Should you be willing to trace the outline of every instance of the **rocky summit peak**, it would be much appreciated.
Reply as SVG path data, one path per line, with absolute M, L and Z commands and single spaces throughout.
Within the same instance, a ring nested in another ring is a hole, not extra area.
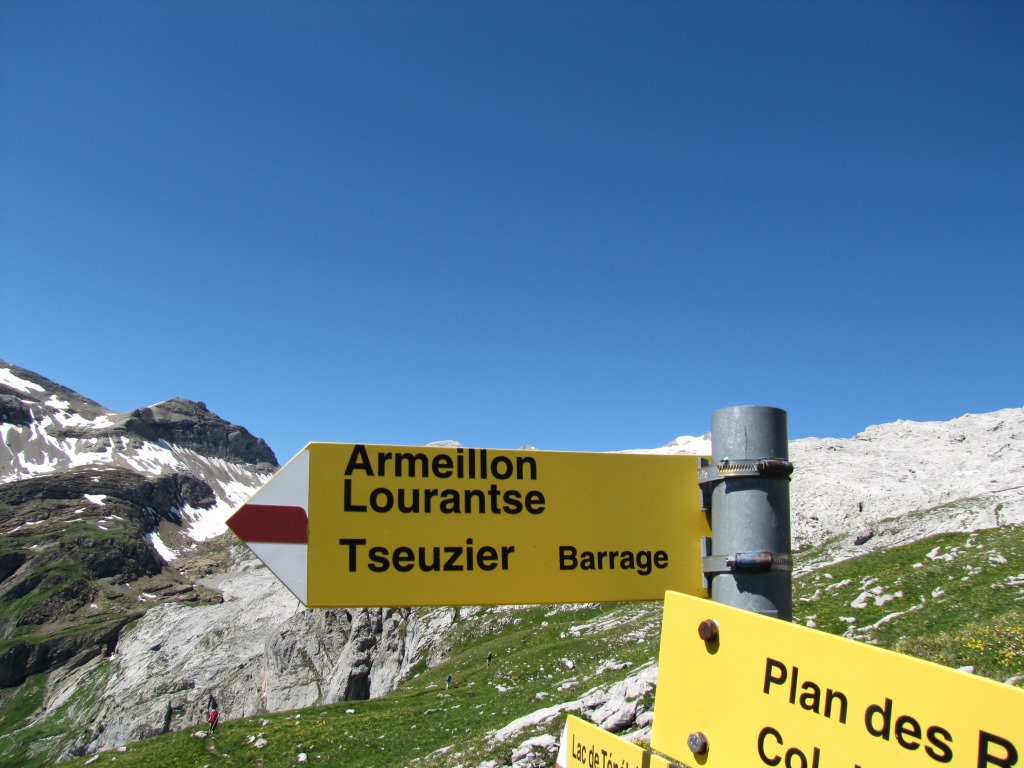
M 191 476 L 208 482 L 213 495 L 209 503 L 195 504 L 183 498 L 177 518 L 187 539 L 203 542 L 224 532 L 227 516 L 270 476 L 277 465 L 276 456 L 264 440 L 212 413 L 205 403 L 177 398 L 119 413 L 31 371 L 0 361 L 0 483 L 18 482 L 42 476 L 59 475 L 81 468 L 104 470 L 122 468 L 142 475 L 151 480 L 169 475 Z M 153 544 L 167 560 L 180 548 L 171 535 L 166 541 L 154 534 Z
M 151 454 L 154 449 L 190 452 L 209 459 L 256 467 L 261 472 L 271 472 L 278 464 L 275 454 L 263 439 L 254 436 L 244 427 L 228 422 L 209 410 L 206 403 L 177 398 L 119 413 L 31 371 L 0 360 L 0 421 L 11 460 L 9 467 L 0 462 L 0 482 L 95 463 L 133 463 L 139 452 Z M 155 467 L 147 471 L 164 471 Z
M 245 428 L 228 422 L 208 410 L 205 403 L 179 398 L 174 398 L 115 416 L 112 420 L 114 430 L 137 436 L 149 441 L 173 443 L 213 457 L 250 464 L 268 464 L 276 466 L 278 462 L 274 453 L 262 438 L 255 437 Z

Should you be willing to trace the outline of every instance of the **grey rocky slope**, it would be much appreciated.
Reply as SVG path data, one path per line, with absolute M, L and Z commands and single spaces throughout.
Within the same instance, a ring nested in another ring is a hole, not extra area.
M 55 710 L 81 688 L 99 684 L 92 708 L 73 714 L 74 730 L 83 735 L 76 743 L 63 745 L 67 755 L 103 750 L 201 721 L 213 701 L 227 718 L 308 707 L 316 704 L 378 697 L 391 691 L 417 660 L 436 665 L 445 652 L 444 633 L 453 626 L 455 610 L 444 608 L 425 610 L 395 609 L 305 610 L 264 566 L 241 551 L 236 551 L 235 571 L 217 578 L 224 602 L 199 608 L 169 603 L 150 610 L 120 641 L 112 654 L 51 677 L 45 708 Z
M 791 484 L 793 549 L 804 553 L 798 564 L 805 568 L 841 560 L 876 549 L 887 548 L 943 532 L 966 531 L 1024 522 L 1024 408 L 1009 408 L 989 413 L 969 414 L 944 422 L 899 421 L 870 427 L 851 438 L 802 438 L 790 442 L 790 458 L 795 467 Z M 700 438 L 681 437 L 661 448 L 636 451 L 646 453 L 694 453 L 710 455 L 710 434 Z
M 791 489 L 794 548 L 805 553 L 797 562 L 804 568 L 841 560 L 875 549 L 882 549 L 917 540 L 937 533 L 974 530 L 1024 522 L 1024 408 L 1011 408 L 984 414 L 968 414 L 947 422 L 898 422 L 870 427 L 850 439 L 808 438 L 791 442 L 791 458 L 795 466 Z
M 77 745 L 79 752 L 108 748 L 179 727 L 189 727 L 202 720 L 214 700 L 226 717 L 241 717 L 268 711 L 290 710 L 324 702 L 369 698 L 389 692 L 414 659 L 430 651 L 431 639 L 451 624 L 452 610 L 435 610 L 422 615 L 405 609 L 305 611 L 259 562 L 241 555 L 239 569 L 221 582 L 225 602 L 203 610 L 169 603 L 152 610 L 123 638 L 110 658 L 98 659 L 51 682 L 47 708 L 57 707 L 92 676 L 101 674 L 104 680 L 96 706 L 78 725 L 103 724 L 89 729 L 93 739 Z
M 0 705 L 9 700 L 29 675 L 50 674 L 54 679 L 108 655 L 118 646 L 124 629 L 161 603 L 198 604 L 222 601 L 220 593 L 197 584 L 198 577 L 218 570 L 225 552 L 211 541 L 225 530 L 224 520 L 273 474 L 277 459 L 264 441 L 212 414 L 204 404 L 175 399 L 120 414 L 31 371 L 0 361 L 0 575 Z

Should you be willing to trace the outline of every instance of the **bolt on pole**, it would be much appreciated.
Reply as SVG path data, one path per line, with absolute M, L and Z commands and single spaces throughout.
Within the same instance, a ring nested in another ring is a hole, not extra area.
M 737 406 L 714 411 L 712 415 L 712 465 L 701 470 L 700 484 L 710 486 L 711 524 L 712 535 L 709 555 L 704 560 L 712 601 L 790 621 L 792 617 L 792 576 L 789 478 L 793 468 L 789 461 L 787 413 L 781 409 L 764 406 Z

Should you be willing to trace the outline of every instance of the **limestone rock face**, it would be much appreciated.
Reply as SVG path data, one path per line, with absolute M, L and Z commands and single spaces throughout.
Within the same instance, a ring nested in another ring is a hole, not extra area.
M 391 691 L 409 666 L 404 627 L 411 617 L 408 609 L 301 610 L 267 640 L 265 708 L 271 712 L 325 703 L 373 698 Z
M 135 627 L 122 636 L 112 656 L 97 659 L 64 675 L 51 689 L 46 709 L 56 708 L 80 686 L 102 678 L 98 709 L 83 714 L 82 725 L 92 733 L 90 739 L 69 746 L 66 755 L 84 754 L 113 747 L 170 730 L 193 727 L 203 722 L 213 701 L 226 719 L 342 701 L 378 697 L 391 691 L 419 658 L 430 655 L 441 645 L 439 639 L 452 623 L 452 609 L 342 609 L 322 610 L 304 609 L 264 566 L 243 556 L 242 569 L 227 576 L 219 585 L 225 599 L 220 604 L 197 606 L 166 604 L 150 610 Z
M 790 456 L 795 468 L 791 485 L 793 549 L 817 545 L 840 534 L 838 539 L 813 559 L 803 558 L 802 567 L 821 565 L 873 550 L 888 548 L 943 532 L 966 531 L 1024 522 L 1024 408 L 1012 408 L 984 414 L 968 414 L 947 422 L 901 422 L 872 426 L 851 438 L 806 438 L 790 442 Z

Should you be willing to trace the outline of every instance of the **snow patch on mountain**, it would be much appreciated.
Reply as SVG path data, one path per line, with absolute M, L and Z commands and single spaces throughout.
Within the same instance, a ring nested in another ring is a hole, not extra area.
M 0 367 L 0 383 L 24 393 L 28 393 L 32 391 L 44 392 L 45 390 L 42 386 L 17 376 L 12 370 L 8 368 Z
M 671 455 L 678 454 L 708 456 L 712 456 L 711 443 L 711 433 L 707 433 L 701 436 L 680 436 L 663 446 L 651 449 L 630 449 L 622 451 L 622 453 L 642 454 L 654 454 Z
M 271 464 L 228 460 L 215 454 L 213 447 L 207 452 L 159 438 L 150 440 L 140 435 L 138 430 L 169 424 L 175 427 L 192 419 L 227 434 L 229 439 L 241 433 L 253 440 L 242 428 L 229 425 L 207 411 L 203 405 L 173 400 L 121 415 L 31 372 L 4 363 L 0 368 L 0 461 L 0 484 L 85 467 L 108 468 L 121 466 L 149 477 L 178 473 L 204 478 L 214 492 L 214 504 L 200 508 L 187 505 L 177 510 L 182 523 L 182 532 L 192 541 L 204 541 L 224 533 L 228 517 L 271 477 L 276 467 Z M 154 531 L 148 536 L 159 554 L 168 561 L 178 554 Z M 206 433 L 201 431 L 196 440 L 201 441 Z

